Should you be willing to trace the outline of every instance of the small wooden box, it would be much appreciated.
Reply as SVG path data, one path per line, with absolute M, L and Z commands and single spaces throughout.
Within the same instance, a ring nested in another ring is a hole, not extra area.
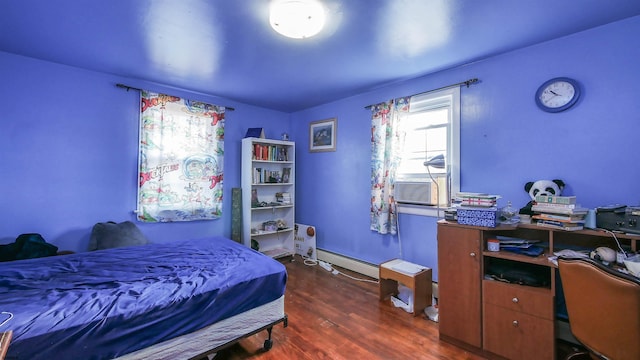
M 379 298 L 381 302 L 392 295 L 394 296 L 398 294 L 398 282 L 412 290 L 413 296 L 413 312 L 414 316 L 419 316 L 432 302 L 432 269 L 427 268 L 398 259 L 394 259 L 379 265 Z M 408 267 L 423 268 L 414 273 L 402 271 L 402 265 L 410 265 Z

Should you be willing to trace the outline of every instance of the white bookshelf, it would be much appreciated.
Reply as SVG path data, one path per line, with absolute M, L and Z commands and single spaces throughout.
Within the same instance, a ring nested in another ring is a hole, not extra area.
M 252 239 L 258 247 L 258 251 L 275 258 L 291 256 L 295 253 L 294 242 L 295 207 L 295 142 L 258 138 L 243 138 L 242 143 L 242 160 L 241 177 L 242 199 L 242 241 L 245 246 L 252 247 Z M 276 194 L 288 194 L 289 202 L 279 202 Z M 276 222 L 276 229 L 265 228 L 264 224 L 270 222 Z M 257 207 L 253 194 L 257 192 Z M 284 175 L 288 171 L 288 180 Z

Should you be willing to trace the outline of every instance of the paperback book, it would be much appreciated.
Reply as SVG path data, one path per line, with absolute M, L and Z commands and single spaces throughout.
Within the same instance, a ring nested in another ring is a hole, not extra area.
M 558 221 L 566 223 L 584 223 L 585 215 L 583 214 L 559 214 L 541 213 L 532 216 L 532 219 Z
M 537 195 L 535 199 L 536 203 L 543 203 L 566 204 L 575 204 L 576 202 L 576 196 L 563 196 L 541 195 Z
M 582 207 L 578 204 L 569 204 L 549 203 L 538 202 L 534 203 L 539 207 L 541 208 L 556 209 L 572 209 L 578 208 Z
M 542 206 L 535 204 L 531 208 L 533 212 L 543 213 L 559 214 L 576 215 L 578 214 L 582 215 L 586 215 L 589 209 L 580 207 L 576 208 L 551 207 Z
M 476 207 L 495 207 L 500 196 L 496 195 L 481 193 L 460 192 L 455 195 L 454 202 L 463 206 Z

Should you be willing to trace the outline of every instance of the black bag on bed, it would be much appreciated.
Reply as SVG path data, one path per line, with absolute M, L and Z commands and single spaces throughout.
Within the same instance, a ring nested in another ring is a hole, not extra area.
M 36 233 L 31 234 L 22 234 L 17 237 L 14 243 L 4 245 L 0 245 L 0 261 L 8 261 L 44 257 L 56 255 L 59 248 L 54 245 L 47 243 L 41 235 Z

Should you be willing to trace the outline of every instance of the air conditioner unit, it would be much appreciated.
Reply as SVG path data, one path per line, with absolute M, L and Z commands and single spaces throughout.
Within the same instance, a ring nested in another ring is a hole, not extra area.
M 435 199 L 432 198 L 432 181 L 422 182 L 418 182 L 396 181 L 395 186 L 395 191 L 394 196 L 397 203 L 421 205 L 435 205 Z

